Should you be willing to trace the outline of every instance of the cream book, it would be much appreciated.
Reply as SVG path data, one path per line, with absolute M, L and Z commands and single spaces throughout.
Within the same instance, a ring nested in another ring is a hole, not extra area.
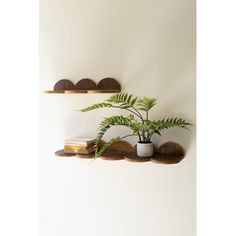
M 95 139 L 89 138 L 84 138 L 76 137 L 74 138 L 66 139 L 64 142 L 65 145 L 82 146 L 89 146 L 95 143 Z

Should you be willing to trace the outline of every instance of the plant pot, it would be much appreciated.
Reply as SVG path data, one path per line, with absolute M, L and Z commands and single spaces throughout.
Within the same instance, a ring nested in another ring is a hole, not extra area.
M 137 145 L 137 155 L 140 157 L 151 157 L 153 154 L 153 144 L 152 142 L 148 143 L 144 143 L 138 142 Z

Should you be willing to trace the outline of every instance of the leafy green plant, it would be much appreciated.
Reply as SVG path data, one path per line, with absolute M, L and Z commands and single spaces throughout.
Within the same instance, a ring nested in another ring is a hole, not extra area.
M 123 139 L 129 136 L 138 136 L 139 142 L 144 143 L 150 143 L 153 135 L 156 134 L 161 135 L 162 130 L 174 127 L 178 127 L 187 129 L 191 124 L 187 122 L 181 118 L 168 118 L 160 120 L 153 121 L 149 119 L 149 112 L 157 103 L 157 99 L 145 97 L 140 99 L 132 95 L 125 92 L 117 94 L 106 100 L 102 103 L 95 104 L 86 108 L 82 109 L 81 112 L 87 112 L 95 109 L 108 107 L 109 108 L 114 108 L 126 110 L 131 114 L 128 116 L 114 116 L 106 118 L 101 122 L 99 127 L 99 131 L 96 138 L 95 147 L 95 156 L 98 157 L 111 145 L 115 142 L 119 140 Z M 114 126 L 124 126 L 130 128 L 132 132 L 131 134 L 128 134 L 122 137 L 116 137 L 109 140 L 99 151 L 99 144 L 102 138 L 107 131 Z

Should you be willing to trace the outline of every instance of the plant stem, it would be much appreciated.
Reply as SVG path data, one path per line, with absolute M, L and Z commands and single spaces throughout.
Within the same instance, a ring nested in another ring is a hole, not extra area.
M 135 107 L 131 106 L 131 108 L 133 108 L 136 112 L 133 111 L 127 108 L 124 109 L 134 114 L 142 120 L 142 123 L 144 123 L 144 119 L 141 114 Z M 110 107 L 114 108 L 118 108 L 121 109 L 123 108 L 119 106 L 115 106 L 113 105 Z
M 130 134 L 132 135 L 126 135 L 120 138 L 121 139 L 123 139 L 130 136 L 138 136 L 134 134 Z M 139 133 L 138 134 L 140 143 L 141 141 L 141 137 Z
M 138 114 L 135 112 L 127 108 L 124 109 L 134 114 L 138 117 L 143 121 L 143 118 L 139 112 L 138 113 Z M 123 108 L 119 106 L 115 106 L 113 105 L 110 107 L 114 108 L 118 108 L 121 109 Z
M 148 136 L 149 142 L 151 140 L 153 133 L 153 132 L 149 134 Z
M 146 132 L 142 131 L 143 142 L 147 141 L 146 140 L 145 133 Z
M 144 120 L 140 112 L 133 106 L 131 107 L 138 113 L 140 118 L 142 121 L 143 124 L 144 122 Z
M 142 140 L 141 141 L 141 136 L 138 130 L 137 134 L 138 133 L 140 143 Z
M 129 134 L 131 135 L 126 135 L 120 138 L 121 139 L 123 139 L 130 136 L 137 136 L 133 134 Z

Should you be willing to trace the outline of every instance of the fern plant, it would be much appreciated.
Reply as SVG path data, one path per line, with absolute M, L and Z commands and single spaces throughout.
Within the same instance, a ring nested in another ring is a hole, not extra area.
M 151 139 L 154 134 L 161 135 L 161 131 L 168 128 L 177 127 L 188 129 L 191 124 L 187 122 L 181 118 L 170 118 L 153 121 L 149 119 L 149 112 L 157 103 L 157 99 L 145 97 L 140 99 L 132 95 L 124 92 L 114 95 L 102 103 L 95 104 L 80 110 L 82 112 L 86 112 L 97 109 L 106 107 L 110 108 L 127 110 L 131 114 L 128 116 L 114 116 L 106 118 L 101 122 L 99 127 L 99 131 L 96 138 L 95 147 L 95 156 L 97 157 L 101 156 L 103 152 L 107 150 L 113 143 L 117 141 L 125 138 L 129 136 L 138 136 L 139 142 L 142 143 L 150 143 Z M 132 133 L 126 135 L 121 137 L 116 137 L 109 140 L 99 151 L 99 144 L 101 140 L 104 135 L 110 128 L 115 126 L 123 126 L 127 127 L 131 129 Z

